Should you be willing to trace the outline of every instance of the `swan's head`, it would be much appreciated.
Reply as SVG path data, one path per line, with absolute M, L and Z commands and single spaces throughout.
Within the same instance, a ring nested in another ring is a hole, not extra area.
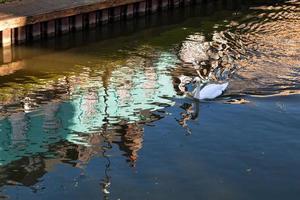
M 192 82 L 193 84 L 200 85 L 204 84 L 208 82 L 209 81 L 205 79 L 201 79 L 201 78 L 197 76 L 197 77 L 194 78 Z
M 200 77 L 195 77 L 192 82 L 193 84 L 197 84 L 201 83 L 201 81 Z

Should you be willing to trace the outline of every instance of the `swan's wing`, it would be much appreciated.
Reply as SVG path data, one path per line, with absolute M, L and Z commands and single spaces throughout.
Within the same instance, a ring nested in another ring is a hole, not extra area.
M 225 91 L 228 86 L 228 83 L 223 83 L 225 84 L 209 84 L 202 88 L 200 92 L 199 91 L 198 99 L 202 100 L 205 99 L 214 99 L 221 95 Z
M 221 84 L 223 92 L 222 90 L 223 93 L 227 88 L 229 84 L 228 82 Z
M 206 99 L 214 99 L 222 94 L 222 90 L 221 90 L 222 88 L 215 84 L 212 84 L 208 85 L 203 88 L 202 89 L 199 94 L 199 99 L 203 100 Z

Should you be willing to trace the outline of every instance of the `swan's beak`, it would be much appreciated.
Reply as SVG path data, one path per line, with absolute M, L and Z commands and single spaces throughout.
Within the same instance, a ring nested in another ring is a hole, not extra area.
M 195 77 L 192 81 L 193 84 L 196 84 L 201 82 L 201 79 L 199 77 Z

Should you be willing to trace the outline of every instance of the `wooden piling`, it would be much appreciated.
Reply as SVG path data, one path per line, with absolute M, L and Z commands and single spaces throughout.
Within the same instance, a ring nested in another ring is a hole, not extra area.
M 25 27 L 21 27 L 17 28 L 17 40 L 18 44 L 22 43 L 26 41 L 26 32 Z
M 97 12 L 93 12 L 88 14 L 89 16 L 89 27 L 95 27 L 97 23 Z
M 7 29 L 3 30 L 1 35 L 2 45 L 3 47 L 10 46 L 12 42 L 11 37 L 12 39 L 11 29 Z
M 169 4 L 169 0 L 161 0 L 161 8 L 162 10 L 167 9 Z
M 48 30 L 47 22 L 41 22 L 41 37 L 42 39 L 47 38 L 47 28 Z
M 131 5 L 127 5 L 127 15 L 126 13 L 127 17 L 128 18 L 129 18 L 133 17 L 134 13 L 134 4 L 129 4 Z
M 105 10 L 102 10 L 101 20 L 101 24 L 106 24 L 108 22 L 109 18 L 109 16 L 108 9 L 103 9 Z
M 121 14 L 121 7 L 115 7 L 114 10 L 114 16 L 113 16 L 115 21 L 116 21 L 120 20 Z
M 35 23 L 37 24 L 33 24 L 32 27 L 32 39 L 36 40 L 40 39 L 41 33 L 41 24 L 39 23 Z
M 48 21 L 47 24 L 47 37 L 51 37 L 55 35 L 55 20 L 50 20 L 52 21 Z
M 146 2 L 141 2 L 139 3 L 139 7 L 138 11 L 139 15 L 144 15 L 146 11 Z
M 76 31 L 81 30 L 82 30 L 83 26 L 83 17 L 81 13 L 80 15 L 76 15 L 75 18 L 75 29 Z
M 61 29 L 60 27 L 61 34 L 65 34 L 69 32 L 70 30 L 70 22 L 69 17 L 66 17 L 61 19 L 61 25 L 60 23 Z
M 159 8 L 159 0 L 152 0 L 151 5 L 151 10 L 152 12 L 156 12 Z
M 170 8 L 188 5 L 193 1 L 201 2 L 206 0 L 123 0 L 105 1 L 99 0 L 92 4 L 86 4 L 84 0 L 82 0 L 82 6 L 68 8 L 63 10 L 55 9 L 57 4 L 53 3 L 57 0 L 53 0 L 50 4 L 54 7 L 43 8 L 45 11 L 44 15 L 40 13 L 30 15 L 30 14 L 18 17 L 13 16 L 6 19 L 1 19 L 1 11 L 0 14 L 0 32 L 2 46 L 9 46 L 13 44 L 19 44 L 28 41 L 35 40 L 57 36 L 71 32 L 93 27 L 97 25 L 104 24 L 110 21 L 124 20 L 136 16 L 140 16 L 161 10 L 164 10 Z M 7 5 L 0 5 L 0 12 L 2 7 Z M 38 0 L 35 4 L 39 3 Z

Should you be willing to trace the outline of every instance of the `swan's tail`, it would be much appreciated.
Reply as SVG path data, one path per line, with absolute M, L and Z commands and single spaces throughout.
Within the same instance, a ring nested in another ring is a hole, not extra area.
M 220 86 L 222 86 L 222 91 L 224 92 L 227 88 L 229 84 L 227 81 L 226 83 L 224 83 Z

